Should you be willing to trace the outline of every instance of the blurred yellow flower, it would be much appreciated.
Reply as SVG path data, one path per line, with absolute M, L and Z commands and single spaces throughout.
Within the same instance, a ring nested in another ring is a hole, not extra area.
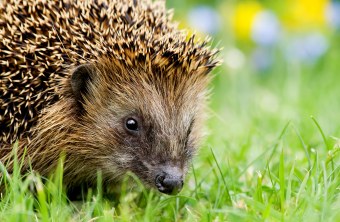
M 234 11 L 233 21 L 233 26 L 235 33 L 236 37 L 240 39 L 248 39 L 250 38 L 253 22 L 255 17 L 258 12 L 262 11 L 263 7 L 256 1 L 247 1 L 245 2 L 241 2 L 237 4 Z
M 287 13 L 284 13 L 283 18 L 285 26 L 289 28 L 301 28 L 318 27 L 326 25 L 326 10 L 330 3 L 330 0 L 287 0 Z

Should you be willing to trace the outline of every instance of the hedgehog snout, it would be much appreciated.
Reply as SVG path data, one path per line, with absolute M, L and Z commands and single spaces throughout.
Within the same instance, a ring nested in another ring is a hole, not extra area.
M 163 193 L 171 195 L 174 195 L 180 192 L 183 186 L 183 173 L 178 167 L 166 166 L 162 168 L 161 168 L 157 174 L 156 175 L 155 180 L 155 184 L 158 190 Z

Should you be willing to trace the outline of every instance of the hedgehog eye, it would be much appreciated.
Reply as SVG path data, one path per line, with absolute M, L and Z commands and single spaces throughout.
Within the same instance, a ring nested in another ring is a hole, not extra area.
M 136 120 L 133 118 L 128 118 L 126 121 L 125 125 L 128 130 L 133 131 L 138 131 L 139 129 L 137 120 Z

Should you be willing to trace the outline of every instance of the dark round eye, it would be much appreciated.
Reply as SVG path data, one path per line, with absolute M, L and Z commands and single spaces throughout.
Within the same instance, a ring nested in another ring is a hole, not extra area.
M 136 120 L 132 118 L 128 118 L 126 121 L 126 128 L 129 130 L 133 131 L 137 131 L 139 130 L 138 128 L 138 124 L 137 120 Z

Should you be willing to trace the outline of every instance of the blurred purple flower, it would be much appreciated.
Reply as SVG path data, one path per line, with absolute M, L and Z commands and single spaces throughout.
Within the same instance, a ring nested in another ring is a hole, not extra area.
M 280 35 L 280 23 L 276 16 L 273 12 L 266 10 L 268 11 L 263 11 L 258 13 L 255 17 L 253 23 L 251 35 L 252 35 L 252 39 L 258 44 L 264 46 L 268 46 L 273 45 L 278 42 Z
M 328 47 L 328 42 L 324 35 L 320 33 L 309 33 L 311 34 L 307 35 L 293 39 L 290 44 L 286 49 L 286 55 L 288 59 L 293 60 L 298 60 L 309 63 L 313 63 L 314 62 L 327 51 Z
M 216 10 L 208 6 L 202 5 L 200 5 L 190 10 L 188 16 L 188 21 L 191 27 L 192 27 L 198 31 L 201 32 L 209 34 L 215 34 L 219 31 L 221 24 L 221 20 L 219 15 Z
M 327 20 L 331 26 L 336 28 L 340 28 L 340 2 L 336 2 L 334 1 L 330 3 L 326 9 L 326 16 Z

